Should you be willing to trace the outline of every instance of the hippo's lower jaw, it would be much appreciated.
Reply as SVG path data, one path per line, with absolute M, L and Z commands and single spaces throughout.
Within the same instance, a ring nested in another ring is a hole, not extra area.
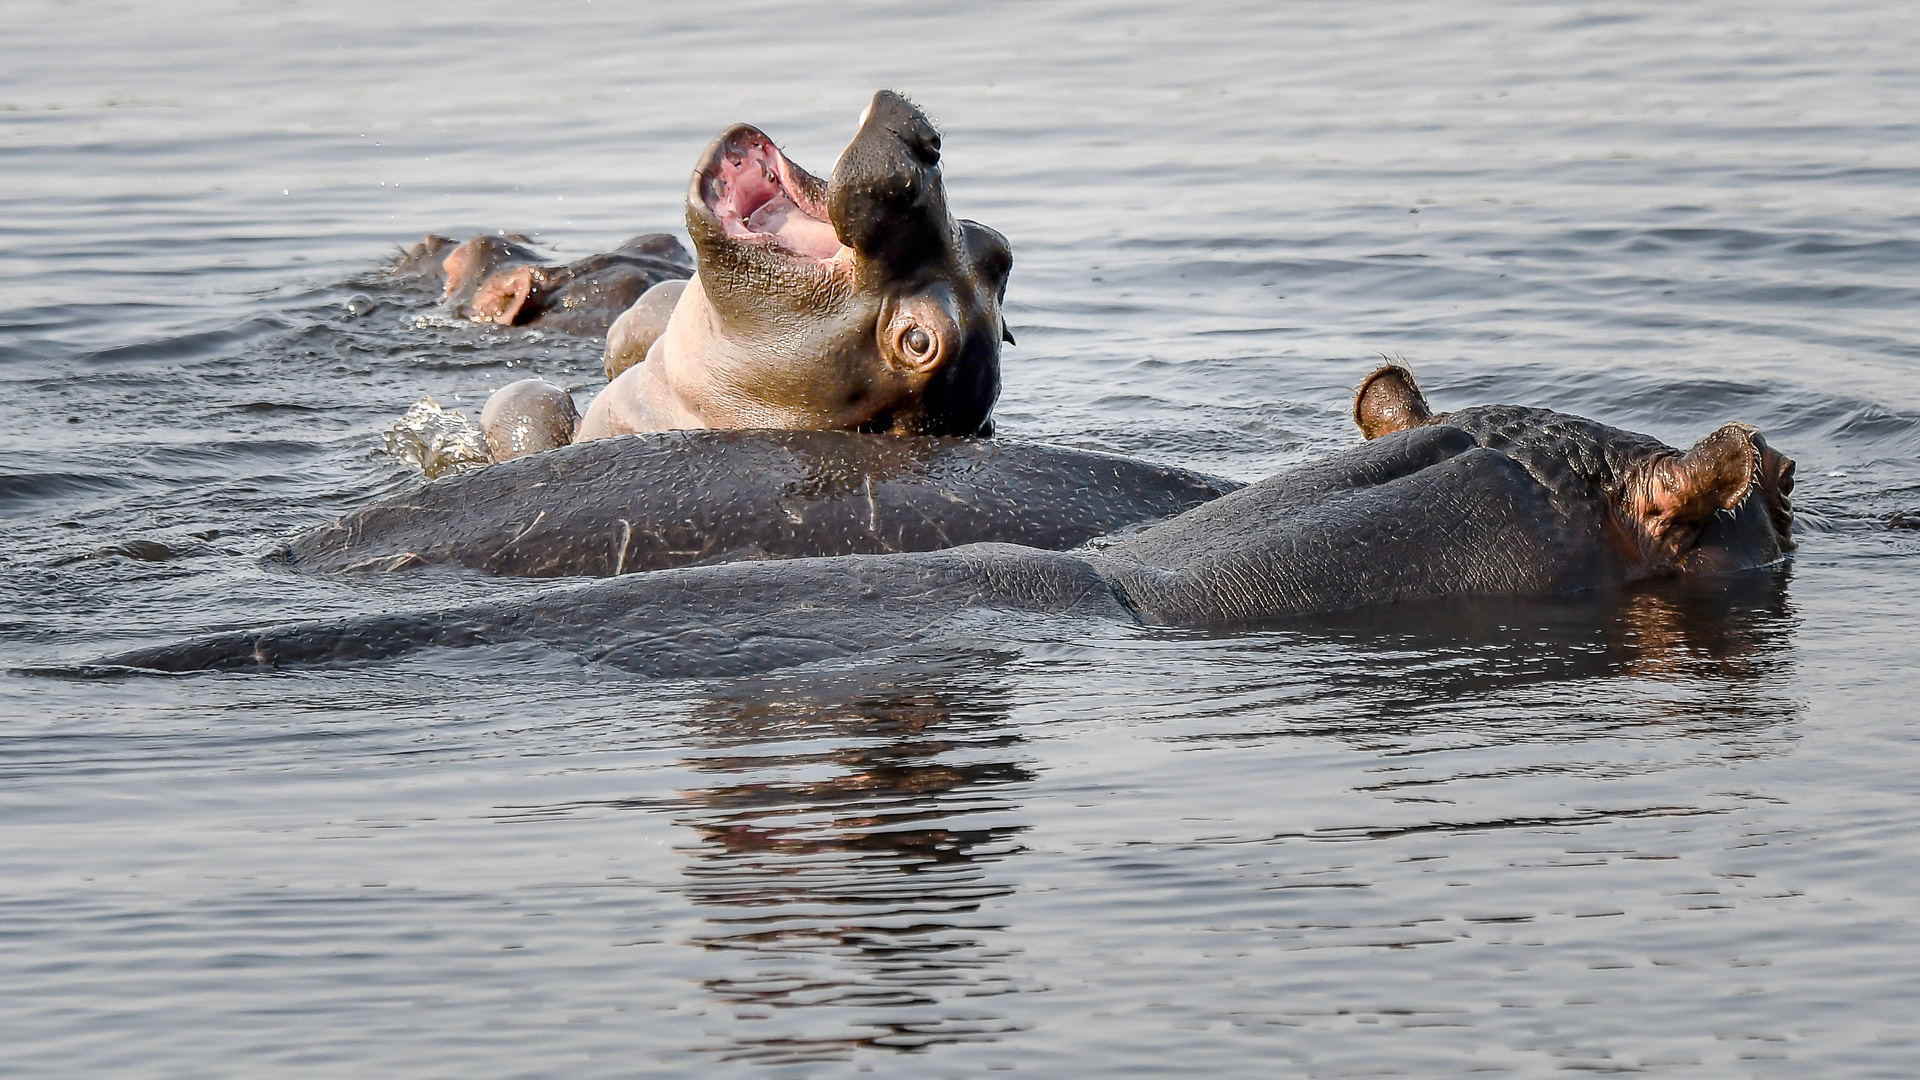
M 704 207 L 727 237 L 738 242 L 766 245 L 812 261 L 830 260 L 847 250 L 838 238 L 822 202 L 823 190 L 819 181 L 794 165 L 763 132 L 748 125 L 738 125 L 722 136 L 695 174 Z

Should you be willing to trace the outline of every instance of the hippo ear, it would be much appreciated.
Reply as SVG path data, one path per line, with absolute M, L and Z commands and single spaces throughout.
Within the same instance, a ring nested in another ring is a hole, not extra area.
M 1003 235 L 996 230 L 967 219 L 959 219 L 969 265 L 982 282 L 990 287 L 997 302 L 1004 303 L 1005 292 L 1013 260 L 1010 244 Z M 1000 339 L 1007 344 L 1018 344 L 1002 316 L 1000 328 Z
M 1676 540 L 1680 531 L 1703 523 L 1716 512 L 1736 508 L 1754 488 L 1761 462 L 1759 431 L 1750 424 L 1730 423 L 1710 434 L 1683 455 L 1661 458 L 1649 469 L 1637 510 L 1650 534 L 1662 539 Z
M 477 239 L 455 246 L 441 261 L 441 271 L 444 282 L 442 301 L 449 300 L 459 291 L 478 261 Z
M 1357 392 L 1352 415 L 1366 440 L 1426 424 L 1433 415 L 1411 372 L 1404 366 L 1392 364 L 1378 369 L 1363 382 Z
M 501 325 L 512 325 L 519 319 L 536 287 L 534 267 L 522 266 L 495 274 L 482 283 L 466 310 L 467 317 L 476 322 L 489 322 Z M 534 313 L 530 310 L 526 310 L 528 316 Z
M 967 219 L 959 219 L 968 260 L 975 273 L 995 290 L 995 295 L 1002 300 L 1013 263 L 1013 255 L 1010 244 L 1004 235 L 989 227 Z

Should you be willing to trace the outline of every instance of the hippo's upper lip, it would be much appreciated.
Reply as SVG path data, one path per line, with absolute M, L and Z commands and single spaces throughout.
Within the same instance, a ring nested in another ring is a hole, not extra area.
M 744 123 L 730 129 L 717 139 L 695 175 L 694 185 L 697 204 L 708 212 L 729 240 L 777 248 L 810 260 L 828 260 L 844 249 L 816 193 L 818 182 L 790 162 L 764 133 Z

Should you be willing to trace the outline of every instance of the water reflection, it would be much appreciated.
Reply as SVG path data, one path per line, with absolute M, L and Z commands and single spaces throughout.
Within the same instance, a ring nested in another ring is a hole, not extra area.
M 1790 566 L 1732 576 L 1660 582 L 1629 590 L 1560 598 L 1455 598 L 1426 605 L 1397 605 L 1291 621 L 1262 636 L 1262 648 L 1312 656 L 1308 663 L 1269 667 L 1234 693 L 1248 700 L 1285 701 L 1271 716 L 1282 721 L 1205 737 L 1239 741 L 1308 732 L 1338 738 L 1359 747 L 1394 752 L 1527 742 L 1583 742 L 1597 738 L 1695 736 L 1724 758 L 1747 757 L 1781 750 L 1804 703 L 1792 693 L 1794 634 L 1800 620 L 1788 594 Z
M 1381 654 L 1409 651 L 1480 654 L 1490 659 L 1524 652 L 1530 662 L 1517 668 L 1497 665 L 1448 669 L 1470 679 L 1461 692 L 1517 680 L 1562 679 L 1601 675 L 1682 675 L 1693 670 L 1749 679 L 1764 672 L 1796 620 L 1787 592 L 1792 567 L 1786 566 L 1722 577 L 1683 578 L 1646 583 L 1631 589 L 1554 597 L 1453 597 L 1425 604 L 1388 605 L 1293 620 L 1289 628 L 1365 643 Z
M 702 984 L 755 1028 L 709 1048 L 729 1059 L 788 1062 L 844 1058 L 859 1046 L 916 1049 L 935 1043 L 989 1039 L 1016 1026 L 981 1001 L 1020 988 L 994 969 L 1005 948 L 992 940 L 1001 927 L 981 906 L 1013 888 L 995 864 L 1021 850 L 1012 792 L 1035 777 L 1023 760 L 1022 736 L 1007 723 L 1008 693 L 993 677 L 1002 657 L 974 654 L 931 663 L 738 683 L 697 711 L 683 767 L 714 782 L 684 793 L 685 809 L 676 819 L 698 838 L 686 847 L 685 896 L 711 909 L 695 942 L 715 954 L 719 973 Z

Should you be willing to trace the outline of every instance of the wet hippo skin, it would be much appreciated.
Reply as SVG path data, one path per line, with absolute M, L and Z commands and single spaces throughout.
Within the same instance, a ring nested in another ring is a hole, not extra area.
M 584 336 L 600 336 L 651 288 L 662 283 L 683 281 L 693 273 L 692 259 L 673 236 L 655 233 L 635 236 L 613 250 L 560 265 L 534 248 L 530 239 L 520 235 L 480 235 L 458 245 L 446 237 L 430 236 L 403 253 L 390 276 L 441 288 L 443 306 L 453 315 L 483 323 L 530 326 Z
M 1107 454 L 1007 441 L 821 432 L 676 431 L 594 441 L 416 485 L 292 539 L 274 558 L 304 571 L 392 570 L 446 563 L 497 574 L 609 576 L 673 566 L 748 559 L 932 550 L 991 539 L 1057 550 L 1139 523 L 1169 517 L 1236 488 L 1232 482 Z
M 1724 425 L 1683 453 L 1651 437 L 1550 410 L 1508 405 L 1486 406 L 1433 415 L 1409 370 L 1398 364 L 1382 367 L 1365 379 L 1354 397 L 1353 417 L 1366 439 L 1434 424 L 1455 427 L 1514 461 L 1561 507 L 1606 506 L 1602 529 L 1634 577 L 1675 569 L 1696 572 L 1763 565 L 1793 547 L 1791 532 L 1795 462 L 1772 449 L 1754 426 L 1737 422 Z M 1748 520 L 1763 515 L 1772 527 Z
M 393 657 L 419 648 L 527 643 L 560 649 L 599 663 L 656 677 L 766 670 L 931 638 L 962 625 L 977 628 L 988 613 L 1130 621 L 1157 626 L 1204 628 L 1248 626 L 1290 616 L 1454 595 L 1554 594 L 1615 587 L 1656 576 L 1728 572 L 1777 562 L 1791 547 L 1793 465 L 1746 425 L 1728 425 L 1685 453 L 1638 435 L 1545 410 L 1492 407 L 1434 417 L 1405 374 L 1369 379 L 1356 410 L 1372 440 L 1224 496 L 1106 547 L 1064 553 L 996 542 L 925 553 L 847 556 L 687 567 L 550 590 L 525 599 L 225 633 L 105 658 L 99 666 L 169 671 L 266 669 Z M 1378 393 L 1400 419 L 1370 430 Z
M 941 135 L 915 105 L 895 92 L 877 92 L 828 178 L 816 177 L 792 162 L 761 129 L 741 123 L 722 132 L 700 156 L 688 185 L 685 218 L 698 266 L 691 280 L 656 285 L 609 329 L 605 367 L 611 381 L 585 409 L 570 441 L 581 442 L 623 434 L 685 428 L 837 430 L 916 435 L 985 435 L 1000 385 L 999 346 L 1012 340 L 1000 311 L 1013 254 L 999 232 L 951 214 L 941 171 Z M 502 389 L 527 407 L 566 391 L 536 379 Z M 513 408 L 493 410 L 510 422 Z

